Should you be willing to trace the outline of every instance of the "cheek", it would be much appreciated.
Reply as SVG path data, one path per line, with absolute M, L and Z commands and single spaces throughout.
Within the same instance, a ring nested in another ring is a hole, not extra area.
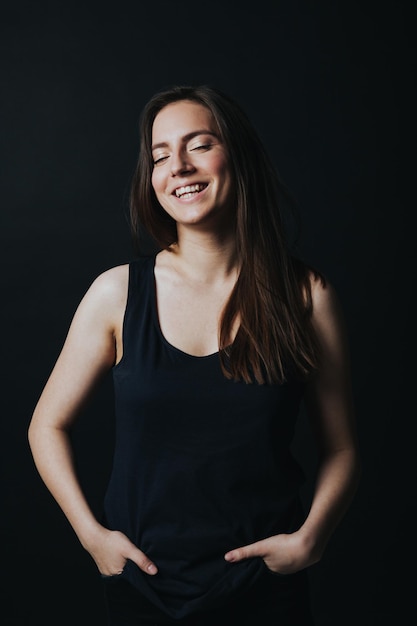
M 169 198 L 166 197 L 165 192 L 166 187 L 165 186 L 165 176 L 161 175 L 160 169 L 156 169 L 152 171 L 151 180 L 151 184 L 156 197 L 160 205 L 166 210 L 169 205 Z
M 230 170 L 228 160 L 224 154 L 217 154 L 213 159 L 210 165 L 213 172 L 218 176 L 223 179 L 227 178 Z
M 231 174 L 227 160 L 223 159 L 220 159 L 216 164 L 216 168 L 217 174 L 219 178 L 222 182 L 222 185 L 230 186 L 231 182 Z
M 155 193 L 157 193 L 161 186 L 160 176 L 158 176 L 158 174 L 157 170 L 154 169 L 151 176 L 151 183 Z
M 228 168 L 228 164 L 227 159 L 226 159 L 224 154 L 217 154 L 217 155 L 213 157 L 211 164 L 210 164 L 212 169 L 218 173 L 224 173 Z

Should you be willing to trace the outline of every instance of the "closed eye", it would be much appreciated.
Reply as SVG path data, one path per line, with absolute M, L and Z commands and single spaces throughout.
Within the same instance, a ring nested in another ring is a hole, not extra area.
M 154 159 L 153 164 L 156 165 L 161 163 L 167 159 L 168 157 L 166 156 L 162 156 L 164 157 L 160 157 L 156 159 Z
M 191 151 L 200 150 L 207 150 L 211 148 L 213 144 L 201 144 L 203 145 L 199 145 L 192 148 Z

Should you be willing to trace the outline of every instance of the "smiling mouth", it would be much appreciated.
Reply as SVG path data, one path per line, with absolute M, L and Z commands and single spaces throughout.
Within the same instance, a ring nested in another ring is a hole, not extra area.
M 197 184 L 189 185 L 181 187 L 175 189 L 174 194 L 177 198 L 190 198 L 197 194 L 208 186 L 208 184 L 199 183 Z

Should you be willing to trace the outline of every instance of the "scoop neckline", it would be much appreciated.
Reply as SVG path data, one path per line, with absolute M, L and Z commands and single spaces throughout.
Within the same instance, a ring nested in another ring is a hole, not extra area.
M 195 360 L 206 360 L 219 356 L 220 352 L 219 350 L 216 351 L 207 355 L 193 355 L 177 347 L 167 340 L 161 329 L 158 310 L 157 301 L 156 281 L 155 272 L 156 257 L 158 253 L 153 255 L 153 261 L 151 266 L 152 288 L 152 297 L 151 297 L 153 313 L 153 322 L 160 339 L 164 345 L 173 351 L 186 357 L 187 358 Z

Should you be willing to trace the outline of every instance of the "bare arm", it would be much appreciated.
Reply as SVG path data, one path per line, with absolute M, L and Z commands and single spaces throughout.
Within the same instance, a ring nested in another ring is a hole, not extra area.
M 108 531 L 95 518 L 78 481 L 69 434 L 71 427 L 82 412 L 86 402 L 104 375 L 121 357 L 121 332 L 127 293 L 127 266 L 121 266 L 104 273 L 95 280 L 77 308 L 62 350 L 34 410 L 28 433 L 30 446 L 36 466 L 42 479 L 63 511 L 85 549 L 90 553 L 102 574 L 115 574 L 121 571 L 128 557 L 149 573 L 155 573 L 153 564 L 121 533 Z
M 347 510 L 356 491 L 360 475 L 360 465 L 351 380 L 349 351 L 344 318 L 337 296 L 331 285 L 324 287 L 317 283 L 313 292 L 314 308 L 313 322 L 319 339 L 322 352 L 322 364 L 318 373 L 307 387 L 305 400 L 317 443 L 319 462 L 315 490 L 309 514 L 300 531 L 311 550 L 313 562 L 320 558 L 328 541 Z
M 305 400 L 317 445 L 319 461 L 314 493 L 310 510 L 303 524 L 296 533 L 279 535 L 233 550 L 225 555 L 226 560 L 233 562 L 260 555 L 271 570 L 281 573 L 291 573 L 304 568 L 320 560 L 329 539 L 348 508 L 356 490 L 360 473 L 360 467 L 351 384 L 349 352 L 343 315 L 335 292 L 331 285 L 323 286 L 318 280 L 313 286 L 313 323 L 316 330 L 322 353 L 322 364 L 307 388 Z

